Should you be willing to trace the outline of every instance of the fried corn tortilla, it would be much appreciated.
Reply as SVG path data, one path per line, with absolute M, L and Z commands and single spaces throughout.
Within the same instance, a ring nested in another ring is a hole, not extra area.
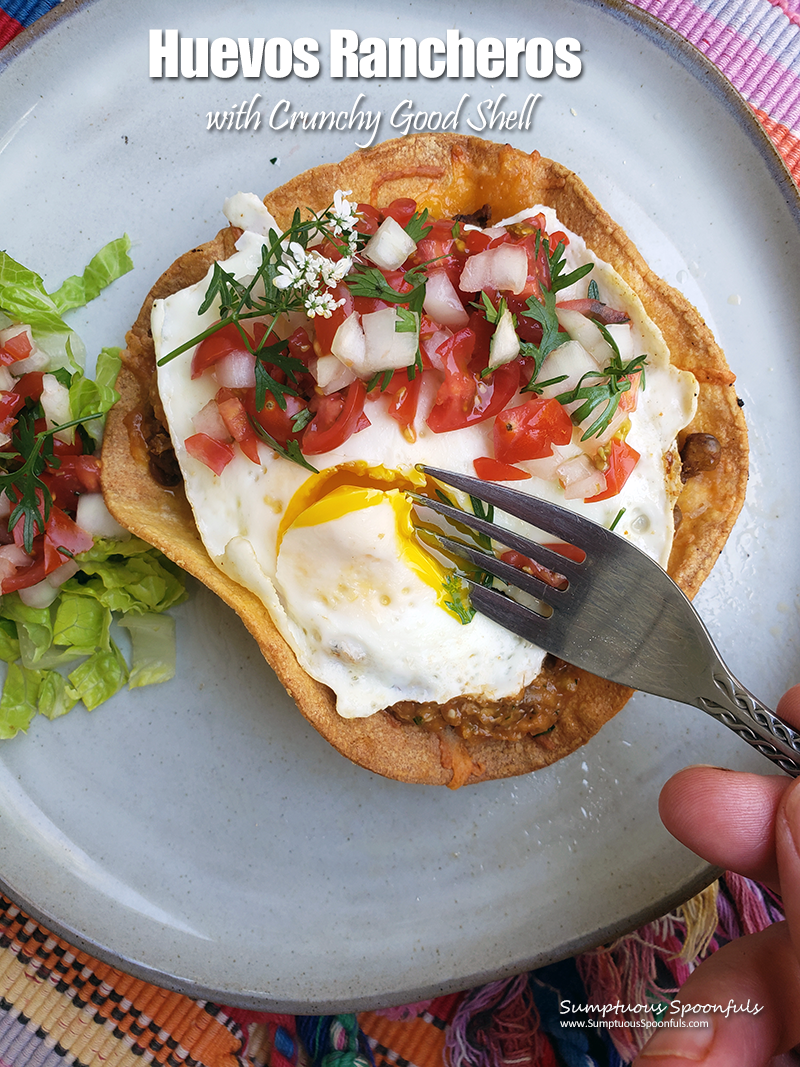
M 344 719 L 337 714 L 334 693 L 304 672 L 257 597 L 222 573 L 206 554 L 181 485 L 165 487 L 156 454 L 161 444 L 170 456 L 155 387 L 155 353 L 149 324 L 152 303 L 202 279 L 212 262 L 230 257 L 240 231 L 228 226 L 211 241 L 182 255 L 155 283 L 129 333 L 117 386 L 122 398 L 109 414 L 103 449 L 103 488 L 107 504 L 116 519 L 208 586 L 237 612 L 304 716 L 343 756 L 376 773 L 410 783 L 457 785 L 531 772 L 563 757 L 588 741 L 626 702 L 632 691 L 548 658 L 537 684 L 558 698 L 559 712 L 555 727 L 545 734 L 512 741 L 486 738 L 464 741 L 446 729 L 434 734 L 384 711 L 363 719 Z M 700 387 L 696 417 L 679 442 L 694 434 L 711 434 L 721 445 L 717 466 L 688 478 L 678 502 L 682 515 L 669 560 L 669 573 L 690 597 L 697 591 L 721 551 L 743 503 L 748 467 L 747 434 L 731 371 L 709 329 L 685 298 L 654 275 L 619 225 L 608 216 L 577 175 L 549 159 L 476 138 L 432 134 L 394 140 L 299 175 L 264 198 L 280 227 L 287 228 L 297 207 L 318 211 L 328 206 L 336 189 L 351 190 L 350 199 L 383 207 L 398 197 L 409 197 L 440 219 L 475 212 L 488 205 L 493 219 L 511 216 L 523 207 L 539 203 L 552 207 L 563 224 L 583 237 L 596 254 L 611 264 L 636 292 L 665 337 L 674 365 L 695 375 Z

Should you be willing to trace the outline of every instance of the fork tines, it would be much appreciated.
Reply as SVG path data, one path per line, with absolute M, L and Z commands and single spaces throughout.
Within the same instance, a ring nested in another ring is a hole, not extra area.
M 438 480 L 566 542 L 576 543 L 590 532 L 595 525 L 568 510 L 505 487 L 475 478 L 421 465 L 420 470 Z M 420 502 L 456 524 L 462 524 L 534 560 L 546 568 L 569 579 L 583 565 L 537 542 L 455 506 L 425 497 Z M 484 569 L 510 582 L 514 574 L 513 584 L 526 588 L 518 576 L 530 577 L 524 572 L 470 546 L 465 546 L 453 541 L 452 546 L 468 551 L 470 559 Z M 488 565 L 493 560 L 503 568 L 502 575 Z M 547 583 L 536 583 L 540 587 L 548 588 Z M 477 555 L 484 561 L 478 562 Z
M 418 469 L 439 481 L 458 489 L 538 528 L 569 542 L 591 534 L 595 524 L 579 515 L 564 508 L 513 489 L 473 477 L 446 471 L 426 465 L 419 465 Z

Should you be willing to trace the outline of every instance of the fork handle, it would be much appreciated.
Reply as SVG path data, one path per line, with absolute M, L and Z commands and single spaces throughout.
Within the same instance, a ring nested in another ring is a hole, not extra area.
M 800 733 L 781 719 L 740 684 L 721 662 L 711 672 L 710 677 L 713 682 L 714 697 L 698 697 L 697 706 L 735 732 L 763 755 L 792 777 L 800 777 Z

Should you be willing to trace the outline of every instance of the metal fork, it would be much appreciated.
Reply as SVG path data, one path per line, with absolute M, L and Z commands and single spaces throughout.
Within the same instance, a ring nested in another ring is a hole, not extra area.
M 513 489 L 423 465 L 426 474 L 582 550 L 586 558 L 580 563 L 470 512 L 436 499 L 418 500 L 453 523 L 475 531 L 561 575 L 563 588 L 555 588 L 478 546 L 442 534 L 437 536 L 445 547 L 507 584 L 536 598 L 540 605 L 525 606 L 500 589 L 480 584 L 466 575 L 473 608 L 506 628 L 565 661 L 611 681 L 700 708 L 740 736 L 789 775 L 800 776 L 800 735 L 739 683 L 725 665 L 694 607 L 670 577 L 645 553 L 619 535 L 578 514 Z

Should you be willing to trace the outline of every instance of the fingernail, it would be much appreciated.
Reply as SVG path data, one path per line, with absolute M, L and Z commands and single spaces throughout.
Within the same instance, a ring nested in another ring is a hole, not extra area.
M 785 801 L 784 811 L 794 843 L 796 849 L 800 854 L 800 784 L 796 783 L 788 790 Z
M 706 1019 L 707 1026 L 686 1025 L 685 1019 L 683 1027 L 658 1030 L 639 1055 L 639 1060 L 662 1058 L 681 1059 L 692 1062 L 700 1062 L 704 1060 L 711 1047 L 714 1037 L 714 1025 L 711 1019 Z

